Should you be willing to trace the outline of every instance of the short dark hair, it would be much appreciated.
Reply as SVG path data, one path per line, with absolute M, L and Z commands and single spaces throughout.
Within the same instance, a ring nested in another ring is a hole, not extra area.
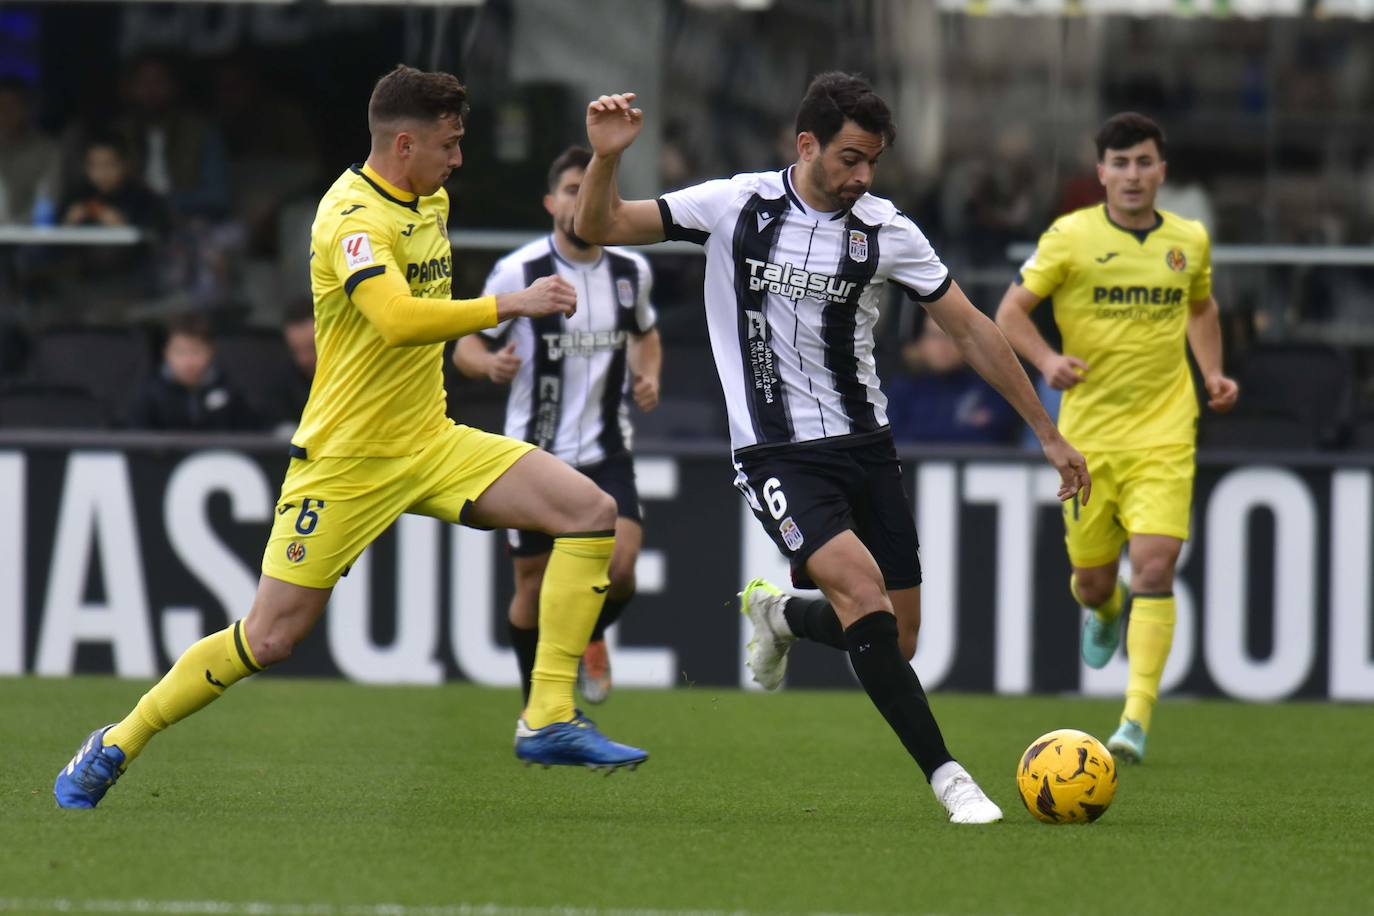
M 571 146 L 558 155 L 553 161 L 548 172 L 547 181 L 550 192 L 556 191 L 563 172 L 573 168 L 585 170 L 593 157 L 591 151 L 581 146 Z
M 183 312 L 170 317 L 167 322 L 167 339 L 177 335 L 197 338 L 208 344 L 213 344 L 213 335 L 211 322 L 207 316 L 200 312 Z
M 845 120 L 851 120 L 864 130 L 881 135 L 887 147 L 895 142 L 896 130 L 889 107 L 862 76 L 838 71 L 829 71 L 817 75 L 811 82 L 799 107 L 796 118 L 796 133 L 810 132 L 815 135 L 823 148 L 842 129 Z
M 91 134 L 84 143 L 83 153 L 87 153 L 96 148 L 105 148 L 113 150 L 121 160 L 129 160 L 129 145 L 123 136 L 111 130 L 102 130 Z
M 1124 150 L 1148 140 L 1153 140 L 1157 147 L 1161 160 L 1167 160 L 1166 140 L 1162 129 L 1156 122 L 1142 114 L 1128 111 L 1118 113 L 1107 119 L 1098 132 L 1095 138 L 1096 147 L 1099 161 L 1104 160 L 1107 150 Z
M 379 79 L 372 92 L 368 107 L 368 122 L 370 131 L 377 131 L 384 125 L 392 125 L 399 121 L 412 120 L 430 122 L 443 118 L 455 118 L 464 125 L 470 109 L 467 100 L 467 89 L 453 74 L 441 72 L 425 72 L 399 63 L 394 69 Z
M 0 75 L 0 93 L 11 93 L 17 95 L 26 100 L 32 95 L 32 88 L 30 83 L 18 75 L 14 74 Z

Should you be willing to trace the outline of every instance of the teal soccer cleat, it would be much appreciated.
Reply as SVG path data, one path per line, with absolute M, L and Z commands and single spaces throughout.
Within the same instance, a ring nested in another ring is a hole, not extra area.
M 1118 762 L 1129 763 L 1139 763 L 1143 761 L 1147 736 L 1145 731 L 1139 722 L 1129 719 L 1122 722 L 1116 731 L 1106 742 L 1107 747 Z
M 124 752 L 117 746 L 103 746 L 104 734 L 114 725 L 107 725 L 91 733 L 73 758 L 57 775 L 53 790 L 58 806 L 64 808 L 94 808 L 123 772 L 126 760 Z
M 608 774 L 619 768 L 626 767 L 633 770 L 648 759 L 648 753 L 641 749 L 615 742 L 601 733 L 593 722 L 579 711 L 571 721 L 553 723 L 539 729 L 531 729 L 522 718 L 517 724 L 515 740 L 515 755 L 527 765 L 540 764 L 546 768 L 554 765 L 583 766 L 593 770 L 604 770 Z
M 1130 604 L 1131 596 L 1129 589 L 1124 582 L 1119 582 L 1118 587 L 1123 593 L 1121 612 L 1111 622 L 1103 622 L 1095 611 L 1089 609 L 1083 625 L 1081 643 L 1081 655 L 1085 664 L 1094 669 L 1103 668 L 1115 654 L 1120 644 L 1122 622 Z

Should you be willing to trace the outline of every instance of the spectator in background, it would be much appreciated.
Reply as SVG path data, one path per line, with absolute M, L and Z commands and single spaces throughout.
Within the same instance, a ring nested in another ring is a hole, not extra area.
M 214 343 L 208 319 L 201 314 L 187 314 L 170 321 L 164 352 L 164 362 L 156 374 L 146 380 L 137 393 L 130 412 L 130 426 L 138 429 L 190 431 L 225 431 L 258 429 L 261 425 L 238 393 L 214 364 Z
M 294 433 L 308 399 L 316 368 L 315 326 L 313 300 L 307 297 L 291 302 L 287 307 L 281 333 L 290 357 L 289 364 L 281 369 L 279 382 L 274 387 L 278 395 L 270 420 L 279 433 Z
M 966 363 L 957 345 L 936 322 L 927 318 L 919 336 L 902 347 L 902 360 L 905 372 L 890 374 L 884 387 L 888 398 L 887 415 L 896 441 L 930 444 L 1009 444 L 1015 441 L 1022 424 L 1015 410 L 975 371 Z
M 69 191 L 58 208 L 62 225 L 134 226 L 158 235 L 166 229 L 167 222 L 165 206 L 155 193 L 131 174 L 124 144 L 117 136 L 94 136 L 85 148 L 83 176 Z
M 134 62 L 123 84 L 124 110 L 118 120 L 118 128 L 128 141 L 143 180 L 156 192 L 166 195 L 179 217 L 219 218 L 229 210 L 230 194 L 225 146 L 218 129 L 203 115 L 182 105 L 180 86 L 169 60 L 149 55 Z
M 0 77 L 0 223 L 50 223 L 55 219 L 52 211 L 59 191 L 60 161 L 58 144 L 36 127 L 33 120 L 31 89 L 20 77 Z

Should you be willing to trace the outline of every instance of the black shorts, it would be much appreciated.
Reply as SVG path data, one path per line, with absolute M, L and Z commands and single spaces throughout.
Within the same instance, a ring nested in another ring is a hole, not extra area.
M 853 530 L 878 563 L 888 590 L 919 586 L 921 579 L 917 533 L 893 438 L 887 430 L 857 439 L 823 444 L 815 442 L 751 452 L 747 449 L 736 455 L 736 484 L 748 501 L 752 510 L 791 565 L 794 585 L 799 588 L 816 588 L 805 572 L 805 563 L 811 554 L 842 531 Z
M 618 516 L 642 523 L 642 513 L 637 489 L 633 459 L 631 453 L 624 452 L 595 464 L 576 468 L 616 500 Z M 508 554 L 517 557 L 537 556 L 550 552 L 553 546 L 553 536 L 541 532 L 510 529 L 507 533 Z

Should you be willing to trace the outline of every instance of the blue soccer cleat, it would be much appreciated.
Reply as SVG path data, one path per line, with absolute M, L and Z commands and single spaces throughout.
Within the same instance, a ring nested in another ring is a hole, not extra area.
M 1107 747 L 1117 761 L 1127 763 L 1139 763 L 1143 761 L 1147 736 L 1139 721 L 1128 719 L 1123 721 L 1106 743 Z
M 1131 593 L 1123 580 L 1117 586 L 1123 593 L 1121 612 L 1109 622 L 1102 621 L 1096 612 L 1089 609 L 1083 625 L 1081 641 L 1081 655 L 1085 664 L 1094 669 L 1103 668 L 1115 654 L 1120 644 L 1122 623 L 1130 603 Z
M 517 723 L 515 742 L 515 755 L 527 765 L 539 764 L 547 768 L 554 765 L 583 766 L 593 770 L 605 770 L 608 774 L 622 767 L 634 769 L 649 758 L 646 751 L 613 741 L 601 733 L 593 722 L 578 710 L 571 721 L 554 723 L 539 729 L 531 729 L 522 718 Z
M 126 761 L 126 755 L 118 746 L 103 746 L 103 736 L 114 725 L 107 725 L 91 733 L 73 758 L 57 775 L 53 790 L 58 806 L 64 808 L 94 808 L 122 774 Z

